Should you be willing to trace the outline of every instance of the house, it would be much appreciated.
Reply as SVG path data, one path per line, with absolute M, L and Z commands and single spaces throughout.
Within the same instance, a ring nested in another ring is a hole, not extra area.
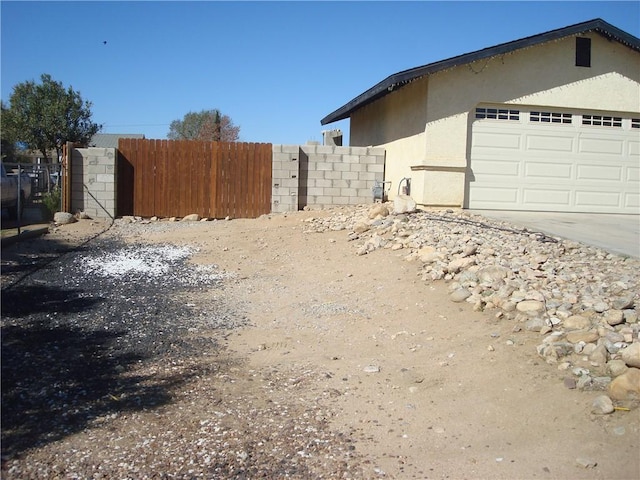
M 409 185 L 411 194 L 418 204 L 433 206 L 454 206 L 476 209 L 488 209 L 639 214 L 640 210 L 640 40 L 599 18 L 396 73 L 383 80 L 322 119 L 322 125 L 350 118 L 350 146 L 381 146 L 386 149 L 385 180 L 392 182 L 390 198 Z

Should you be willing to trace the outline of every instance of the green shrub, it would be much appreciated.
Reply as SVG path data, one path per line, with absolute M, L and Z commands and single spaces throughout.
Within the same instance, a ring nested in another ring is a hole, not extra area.
M 58 187 L 54 187 L 51 191 L 43 196 L 43 203 L 49 212 L 51 217 L 60 210 L 61 202 L 61 189 Z

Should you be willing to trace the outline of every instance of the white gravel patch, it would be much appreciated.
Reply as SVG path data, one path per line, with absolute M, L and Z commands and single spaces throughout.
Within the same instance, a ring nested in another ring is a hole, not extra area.
M 107 277 L 119 277 L 129 274 L 139 274 L 150 277 L 155 277 L 168 274 L 175 262 L 187 258 L 195 252 L 193 248 L 186 246 L 160 245 L 149 245 L 147 246 L 131 246 L 123 248 L 115 252 L 110 252 L 100 256 L 86 259 L 85 264 L 87 273 L 91 273 Z

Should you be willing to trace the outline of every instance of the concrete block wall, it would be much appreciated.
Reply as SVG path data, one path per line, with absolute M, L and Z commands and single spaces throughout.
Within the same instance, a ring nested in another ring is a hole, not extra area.
M 115 218 L 116 213 L 117 175 L 117 150 L 113 148 L 102 148 L 90 147 L 73 149 L 71 159 L 71 213 L 83 211 L 93 218 Z
M 280 213 L 298 210 L 299 175 L 300 155 L 300 150 L 298 146 L 284 145 L 272 145 L 273 154 L 272 161 L 272 188 L 271 211 L 275 213 Z
M 373 188 L 376 182 L 384 181 L 385 155 L 385 148 L 359 147 L 347 147 L 310 144 L 306 145 L 273 145 L 273 181 L 272 212 L 294 211 L 307 207 L 326 208 L 331 206 L 373 203 Z M 290 165 L 290 170 L 285 169 L 284 165 Z M 297 178 L 293 176 L 297 167 Z

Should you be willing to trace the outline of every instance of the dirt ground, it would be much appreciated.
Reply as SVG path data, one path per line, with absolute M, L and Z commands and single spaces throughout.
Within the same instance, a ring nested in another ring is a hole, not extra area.
M 194 229 L 178 229 L 126 240 L 195 245 L 200 249 L 191 262 L 216 265 L 235 276 L 222 289 L 203 294 L 193 302 L 221 299 L 241 305 L 251 325 L 232 332 L 226 339 L 225 358 L 234 365 L 227 383 L 219 388 L 223 396 L 249 398 L 258 405 L 274 402 L 274 390 L 253 379 L 277 377 L 278 408 L 304 411 L 310 405 L 336 435 L 346 435 L 363 462 L 362 478 L 547 479 L 640 479 L 640 417 L 638 411 L 619 411 L 607 416 L 591 414 L 592 401 L 602 392 L 569 390 L 562 384 L 566 373 L 538 358 L 534 347 L 541 341 L 539 333 L 513 331 L 514 322 L 497 319 L 494 312 L 473 312 L 471 304 L 450 302 L 444 282 L 425 283 L 417 275 L 417 265 L 403 260 L 404 252 L 381 250 L 358 257 L 346 231 L 303 233 L 307 219 L 327 212 L 299 212 L 294 214 L 265 216 L 258 219 L 206 222 Z M 50 237 L 72 242 L 89 236 L 102 225 L 84 221 L 61 228 Z M 336 478 L 329 471 L 325 478 Z

